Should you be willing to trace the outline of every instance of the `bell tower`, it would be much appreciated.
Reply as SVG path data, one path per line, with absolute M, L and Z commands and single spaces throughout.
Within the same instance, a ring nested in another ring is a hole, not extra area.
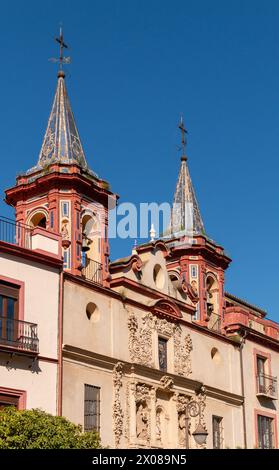
M 108 231 L 108 206 L 109 198 L 117 198 L 109 189 L 109 184 L 100 178 L 88 167 L 66 89 L 65 78 L 65 73 L 62 69 L 63 57 L 63 47 L 67 47 L 63 40 L 62 30 L 57 40 L 60 45 L 60 67 L 55 95 L 37 165 L 16 178 L 16 185 L 6 191 L 6 202 L 15 208 L 16 221 L 35 227 L 61 233 L 63 250 L 64 270 L 76 275 L 82 275 L 103 285 L 108 285 L 109 280 L 108 261 L 109 254 Z
M 224 296 L 224 273 L 231 260 L 225 253 L 223 248 L 207 236 L 199 207 L 190 175 L 186 153 L 186 141 L 185 137 L 187 133 L 182 118 L 179 126 L 182 136 L 182 152 L 180 169 L 175 191 L 172 209 L 170 231 L 167 243 L 170 249 L 170 255 L 168 263 L 168 267 L 172 272 L 176 271 L 181 280 L 189 285 L 199 298 L 196 314 L 196 321 L 213 329 L 221 329 L 225 301 Z

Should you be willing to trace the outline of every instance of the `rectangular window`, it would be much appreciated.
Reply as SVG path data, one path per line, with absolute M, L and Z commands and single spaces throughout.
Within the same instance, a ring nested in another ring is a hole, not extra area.
M 62 209 L 62 217 L 68 217 L 69 215 L 69 203 L 67 202 L 63 202 L 61 203 Z
M 158 353 L 159 365 L 159 369 L 162 371 L 167 371 L 167 346 L 168 340 L 164 338 L 159 337 L 158 340 Z
M 7 283 L 2 282 L 0 285 L 0 339 L 2 342 L 11 343 L 16 339 L 17 333 L 17 324 L 16 320 L 18 320 L 18 310 L 19 288 L 11 286 Z
M 15 396 L 13 396 L 6 394 L 0 394 L 0 410 L 5 407 L 9 406 L 13 406 L 17 408 L 18 410 L 19 406 L 19 398 Z
M 200 317 L 200 308 L 199 301 L 196 305 L 196 309 L 195 314 L 193 318 L 194 320 L 198 320 Z
M 265 393 L 266 389 L 266 377 L 265 373 L 266 365 L 266 358 L 259 356 L 257 356 L 257 370 L 258 388 L 258 392 L 263 393 Z
M 218 416 L 212 416 L 212 420 L 213 438 L 213 449 L 222 449 L 223 445 L 223 418 Z
M 85 384 L 84 393 L 84 431 L 95 431 L 100 432 L 100 387 L 93 386 L 91 385 Z
M 76 227 L 78 231 L 80 227 L 80 215 L 78 211 L 76 211 Z
M 54 226 L 54 211 L 51 211 L 50 214 L 50 228 L 53 228 Z
M 195 278 L 197 278 L 197 274 L 198 270 L 197 265 L 190 265 L 190 272 L 191 278 L 197 279 Z
M 264 416 L 258 415 L 258 445 L 260 449 L 270 449 L 274 448 L 274 420 L 275 419 Z

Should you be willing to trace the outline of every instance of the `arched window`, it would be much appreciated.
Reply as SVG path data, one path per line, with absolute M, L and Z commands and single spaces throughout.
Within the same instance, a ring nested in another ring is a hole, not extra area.
M 33 227 L 39 227 L 46 228 L 47 222 L 47 213 L 45 210 L 41 209 L 42 210 L 38 210 L 29 216 L 28 224 L 32 226 Z
M 82 245 L 85 252 L 86 250 L 86 257 L 93 260 L 97 261 L 101 261 L 101 254 L 100 250 L 101 244 L 101 234 L 99 218 L 97 214 L 92 212 L 86 212 L 82 217 L 82 235 L 83 241 Z
M 219 291 L 217 278 L 216 277 L 213 273 L 208 273 L 206 277 L 206 290 L 207 314 L 209 317 L 212 313 L 217 314 L 219 314 L 219 304 L 218 291 Z

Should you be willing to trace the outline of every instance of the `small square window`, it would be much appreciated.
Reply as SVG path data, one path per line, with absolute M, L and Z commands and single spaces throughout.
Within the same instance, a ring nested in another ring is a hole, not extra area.
M 222 449 L 223 445 L 223 418 L 218 416 L 212 416 L 213 437 L 213 449 Z
M 159 337 L 158 340 L 158 353 L 159 365 L 159 369 L 162 371 L 167 371 L 167 346 L 168 340 L 164 338 Z

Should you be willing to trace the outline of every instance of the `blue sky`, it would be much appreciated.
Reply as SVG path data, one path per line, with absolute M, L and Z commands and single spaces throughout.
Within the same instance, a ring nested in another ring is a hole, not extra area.
M 33 166 L 37 160 L 56 84 L 56 66 L 47 60 L 58 52 L 53 39 L 63 21 L 65 39 L 71 46 L 72 63 L 68 68 L 67 87 L 89 165 L 101 176 L 110 182 L 113 190 L 121 196 L 121 201 L 144 202 L 172 200 L 179 167 L 177 122 L 182 111 L 189 133 L 188 155 L 191 174 L 207 231 L 210 237 L 222 244 L 234 260 L 226 275 L 226 287 L 228 291 L 268 310 L 270 317 L 279 321 L 278 275 L 277 268 L 279 261 L 277 242 L 279 227 L 278 213 L 279 127 L 279 6 L 278 1 L 156 0 L 87 0 L 60 2 L 50 0 L 42 2 L 28 0 L 1 3 L 0 31 L 2 72 L 0 76 L 1 102 L 0 112 L 1 158 L 0 187 L 3 194 L 5 188 L 13 185 L 16 174 Z M 131 251 L 132 239 L 112 242 L 112 258 L 126 255 Z M 13 216 L 12 210 L 1 201 L 0 214 Z

